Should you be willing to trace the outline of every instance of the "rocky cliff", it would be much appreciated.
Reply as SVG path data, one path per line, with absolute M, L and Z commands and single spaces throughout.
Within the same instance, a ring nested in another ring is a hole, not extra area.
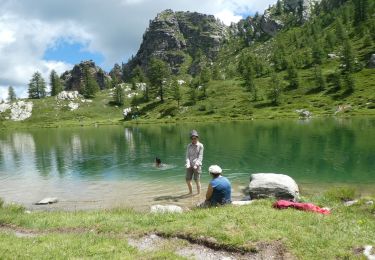
M 61 76 L 61 78 L 64 84 L 65 88 L 65 90 L 76 90 L 80 92 L 83 85 L 83 80 L 85 66 L 87 68 L 89 72 L 99 85 L 100 89 L 104 89 L 106 84 L 106 81 L 111 79 L 110 76 L 99 67 L 95 65 L 95 63 L 91 60 L 87 61 L 83 61 L 80 63 L 74 66 L 72 70 L 64 72 Z
M 313 6 L 322 0 L 284 0 L 279 2 L 279 5 L 277 4 L 266 9 L 263 15 L 256 15 L 253 17 L 248 17 L 231 26 L 230 30 L 233 35 L 238 35 L 244 37 L 249 44 L 259 39 L 264 39 L 272 37 L 279 31 L 289 24 L 301 24 L 309 20 L 313 11 Z
M 179 72 L 182 66 L 188 69 L 193 58 L 202 53 L 210 60 L 214 59 L 218 52 L 222 43 L 225 41 L 228 31 L 226 26 L 212 15 L 207 15 L 194 12 L 175 12 L 171 10 L 165 10 L 157 15 L 155 19 L 150 22 L 149 27 L 144 34 L 140 48 L 135 57 L 124 66 L 125 78 L 130 75 L 135 66 L 140 65 L 143 69 L 147 68 L 148 63 L 151 57 L 157 57 L 165 61 L 170 65 L 172 72 L 176 73 Z

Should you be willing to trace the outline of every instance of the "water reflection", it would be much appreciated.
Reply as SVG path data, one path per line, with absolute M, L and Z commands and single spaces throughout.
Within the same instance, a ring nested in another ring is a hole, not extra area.
M 194 128 L 198 129 L 205 150 L 202 183 L 208 183 L 207 167 L 211 164 L 219 164 L 231 181 L 242 187 L 247 185 L 250 173 L 259 172 L 274 172 L 287 174 L 295 178 L 298 183 L 314 183 L 318 186 L 325 183 L 375 184 L 375 162 L 374 158 L 375 144 L 375 119 L 334 119 L 325 120 L 317 119 L 302 122 L 293 120 L 276 120 L 209 124 L 145 125 L 134 127 L 114 127 L 55 129 L 43 129 L 26 131 L 0 132 L 0 197 L 18 198 L 23 189 L 30 189 L 29 197 L 35 197 L 48 191 L 58 190 L 63 194 L 70 192 L 69 199 L 74 201 L 74 196 L 85 196 L 84 189 L 98 190 L 97 194 L 92 194 L 87 199 L 101 201 L 100 196 L 116 197 L 116 191 L 129 200 L 141 195 L 149 204 L 153 201 L 186 201 L 182 196 L 186 188 L 184 182 L 184 159 L 186 146 L 189 141 L 189 131 Z M 153 168 L 154 157 L 159 157 L 168 167 L 162 170 Z M 118 188 L 127 190 L 121 192 L 113 190 L 114 181 L 119 184 Z M 130 191 L 137 193 L 131 195 Z

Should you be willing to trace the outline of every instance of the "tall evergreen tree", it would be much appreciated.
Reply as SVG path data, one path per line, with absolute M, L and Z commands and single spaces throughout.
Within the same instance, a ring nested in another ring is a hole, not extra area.
M 142 68 L 138 65 L 133 69 L 132 75 L 132 79 L 136 81 L 137 82 L 141 83 L 145 83 L 147 81 L 146 76 Z
M 345 74 L 344 78 L 345 92 L 348 93 L 352 93 L 354 90 L 355 86 L 355 82 L 353 77 L 351 73 L 346 73 L 348 74 Z
M 276 4 L 276 13 L 274 14 L 278 15 L 281 15 L 283 11 L 282 4 L 280 0 L 278 0 Z
M 164 102 L 164 82 L 166 79 L 170 74 L 169 68 L 168 66 L 163 60 L 153 57 L 150 61 L 148 69 L 148 78 L 150 82 L 152 87 L 157 90 L 157 94 L 160 98 L 160 102 Z
M 341 84 L 342 86 L 341 79 L 341 72 L 337 70 L 338 71 L 334 71 L 336 72 L 332 74 L 331 79 L 333 84 L 334 90 L 335 91 L 337 91 L 341 89 Z
M 349 39 L 346 39 L 344 42 L 342 52 L 342 62 L 344 66 L 343 69 L 344 72 L 349 73 L 353 72 L 354 70 L 354 58 L 355 60 L 353 48 L 351 43 Z
M 357 25 L 367 20 L 369 16 L 368 14 L 369 8 L 369 0 L 353 0 L 354 6 L 354 24 Z
M 316 64 L 322 64 L 324 56 L 324 51 L 322 47 L 320 42 L 318 42 L 314 44 L 312 48 L 312 53 L 313 63 Z
M 204 66 L 201 71 L 199 77 L 199 83 L 203 89 L 203 97 L 206 98 L 207 96 L 207 85 L 208 83 L 211 79 L 211 71 L 209 67 L 208 66 Z
M 324 77 L 321 69 L 320 66 L 315 66 L 315 77 L 316 89 L 320 91 L 322 91 L 326 89 L 326 82 L 325 77 Z
M 32 77 L 29 84 L 28 85 L 28 95 L 30 99 L 37 99 L 44 98 L 46 95 L 46 86 L 45 81 L 42 76 L 39 72 L 35 72 Z
M 172 95 L 174 100 L 177 101 L 178 107 L 179 109 L 180 105 L 180 102 L 182 98 L 181 88 L 177 80 L 175 79 L 177 78 L 173 78 L 172 83 L 171 81 L 172 87 Z
M 7 100 L 10 102 L 12 102 L 16 100 L 17 99 L 16 94 L 13 87 L 11 86 L 9 86 L 8 89 L 8 95 Z
M 98 84 L 94 78 L 91 74 L 88 66 L 86 66 L 84 67 L 83 76 L 83 94 L 85 98 L 94 98 L 96 94 L 100 89 Z
M 339 41 L 342 41 L 348 38 L 348 36 L 345 28 L 344 27 L 343 23 L 342 23 L 341 19 L 336 19 L 335 28 L 336 36 Z
M 289 82 L 289 88 L 292 89 L 297 89 L 299 86 L 299 79 L 298 72 L 295 65 L 292 61 L 290 61 L 288 62 L 287 73 L 287 79 Z
M 118 105 L 119 106 L 123 106 L 125 102 L 125 94 L 121 84 L 119 82 L 116 76 L 112 81 L 112 88 L 114 88 L 113 96 L 113 100 L 114 104 Z
M 63 86 L 59 76 L 58 75 L 55 70 L 52 70 L 50 74 L 50 78 L 51 92 L 51 96 L 55 96 L 59 94 L 62 90 L 63 92 Z
M 275 72 L 271 72 L 271 77 L 267 91 L 267 97 L 271 102 L 274 105 L 278 105 L 280 96 L 281 94 L 281 90 L 282 86 L 281 81 L 277 74 Z

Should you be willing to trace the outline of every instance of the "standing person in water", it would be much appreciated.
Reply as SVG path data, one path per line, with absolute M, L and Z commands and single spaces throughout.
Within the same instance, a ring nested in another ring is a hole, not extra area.
M 192 179 L 193 177 L 196 184 L 197 189 L 197 193 L 200 194 L 201 186 L 200 181 L 200 177 L 203 158 L 203 154 L 204 148 L 203 144 L 199 142 L 199 136 L 197 131 L 196 130 L 192 130 L 190 134 L 191 142 L 187 147 L 186 156 L 186 182 L 189 190 L 189 194 L 192 194 Z

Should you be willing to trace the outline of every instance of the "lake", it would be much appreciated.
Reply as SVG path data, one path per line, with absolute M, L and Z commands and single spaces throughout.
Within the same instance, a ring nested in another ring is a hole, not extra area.
M 186 207 L 191 207 L 204 200 L 205 191 L 210 179 L 207 169 L 212 164 L 218 164 L 224 169 L 223 174 L 229 178 L 233 185 L 233 199 L 242 199 L 245 195 L 242 191 L 248 186 L 251 173 L 270 172 L 287 174 L 296 180 L 300 187 L 301 195 L 318 193 L 333 186 L 355 186 L 362 195 L 375 194 L 375 118 L 336 118 L 304 120 L 256 120 L 252 121 L 209 123 L 124 126 L 102 126 L 96 127 L 20 130 L 7 130 L 0 133 L 0 197 L 6 201 L 20 203 L 29 208 L 38 209 L 65 209 L 69 210 L 123 207 L 130 207 L 144 211 L 154 204 L 174 204 Z M 202 194 L 190 197 L 183 196 L 187 193 L 184 164 L 185 151 L 191 129 L 198 129 L 201 141 L 205 147 L 202 180 Z M 59 203 L 46 206 L 36 206 L 32 204 L 46 197 L 58 197 Z M 154 168 L 155 157 L 159 157 L 166 166 L 160 169 Z

